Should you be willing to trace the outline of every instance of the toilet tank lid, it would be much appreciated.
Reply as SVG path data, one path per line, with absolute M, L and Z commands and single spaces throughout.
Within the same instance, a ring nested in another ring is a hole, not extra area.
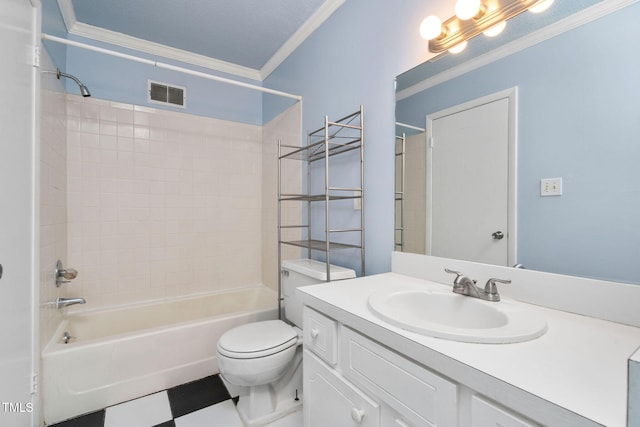
M 282 268 L 302 274 L 320 281 L 327 281 L 326 263 L 310 259 L 304 258 L 304 259 L 282 260 Z M 348 279 L 356 277 L 354 270 L 331 264 L 330 267 L 330 279 L 335 280 Z

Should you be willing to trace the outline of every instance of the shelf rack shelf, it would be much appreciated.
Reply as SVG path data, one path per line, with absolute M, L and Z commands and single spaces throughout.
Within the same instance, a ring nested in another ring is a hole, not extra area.
M 308 133 L 306 146 L 284 145 L 279 140 L 278 149 L 278 263 L 282 264 L 282 245 L 296 246 L 307 250 L 307 257 L 311 259 L 312 251 L 325 253 L 327 282 L 331 280 L 330 268 L 332 251 L 348 249 L 360 249 L 361 275 L 365 275 L 364 218 L 364 138 L 364 112 L 361 105 L 358 111 L 334 121 L 325 116 L 324 126 Z M 332 170 L 332 157 L 359 150 L 359 185 L 342 187 L 329 185 L 329 177 Z M 283 163 L 287 160 L 294 160 L 306 163 L 307 183 L 307 192 L 303 194 L 282 192 L 282 177 Z M 330 228 L 330 216 L 336 215 L 330 207 L 332 201 L 353 200 L 360 203 L 359 225 L 340 228 Z M 305 224 L 283 224 L 282 213 L 282 203 L 299 202 L 306 203 L 307 211 L 307 220 Z M 324 233 L 324 239 L 312 238 L 312 228 L 312 214 L 316 214 L 310 206 L 316 203 L 324 203 Z M 297 229 L 306 230 L 306 238 L 294 240 L 283 240 L 281 232 L 286 229 Z M 312 174 L 320 172 L 324 174 L 323 187 L 320 191 L 312 192 Z M 338 235 L 351 235 L 355 233 L 358 237 L 336 239 Z M 359 241 L 359 243 L 348 243 L 335 240 Z M 325 161 L 323 165 L 314 165 L 314 163 Z

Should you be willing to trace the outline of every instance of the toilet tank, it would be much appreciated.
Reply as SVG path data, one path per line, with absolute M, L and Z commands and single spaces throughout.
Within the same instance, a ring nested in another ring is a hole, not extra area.
M 302 319 L 303 303 L 295 296 L 295 289 L 300 286 L 306 286 L 326 282 L 327 274 L 326 267 L 326 263 L 310 259 L 297 259 L 293 260 L 283 260 L 281 268 L 281 281 L 283 298 L 284 314 L 285 318 L 297 326 L 302 327 Z M 354 270 L 334 265 L 330 265 L 330 280 L 336 280 L 356 278 Z

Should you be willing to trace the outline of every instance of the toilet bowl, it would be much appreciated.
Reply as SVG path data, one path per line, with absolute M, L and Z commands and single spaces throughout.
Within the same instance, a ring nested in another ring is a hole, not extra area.
M 273 382 L 281 377 L 293 359 L 299 342 L 298 332 L 293 327 L 280 320 L 267 321 L 250 323 L 234 328 L 223 335 L 218 342 L 217 349 L 220 369 L 226 380 L 235 385 L 249 387 Z
M 239 388 L 238 412 L 246 427 L 258 427 L 285 416 L 300 409 L 302 404 L 302 374 L 301 370 L 302 354 L 302 314 L 303 304 L 295 295 L 296 287 L 326 282 L 326 264 L 310 259 L 282 261 L 282 291 L 284 302 L 284 317 L 290 324 L 282 320 L 272 320 L 250 323 L 236 327 L 224 333 L 220 338 L 217 345 L 217 355 L 220 374 L 225 381 Z M 355 277 L 355 271 L 341 267 L 330 265 L 330 276 L 332 280 L 351 278 Z

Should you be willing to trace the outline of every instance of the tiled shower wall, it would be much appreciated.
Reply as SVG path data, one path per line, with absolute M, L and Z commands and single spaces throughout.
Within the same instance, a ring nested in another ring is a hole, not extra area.
M 66 95 L 60 82 L 53 74 L 41 74 L 41 88 L 40 167 L 40 282 L 39 288 L 40 308 L 40 345 L 42 349 L 51 338 L 62 317 L 60 311 L 50 304 L 59 296 L 64 296 L 65 289 L 55 287 L 55 267 L 57 258 L 66 261 L 67 255 L 67 224 L 66 205 L 67 201 L 66 162 Z M 54 68 L 45 50 L 43 50 L 41 68 L 49 70 Z
M 301 113 L 300 102 L 296 104 L 272 120 L 263 127 L 263 153 L 262 158 L 263 190 L 262 251 L 263 256 L 262 269 L 262 278 L 264 284 L 277 291 L 278 283 L 278 199 L 278 141 L 285 145 L 296 146 L 301 145 Z M 302 163 L 294 160 L 282 160 L 282 166 L 281 189 L 282 193 L 301 194 L 301 171 Z M 300 224 L 301 218 L 302 206 L 300 202 L 283 202 L 281 207 L 282 211 L 282 225 Z M 297 247 L 282 245 L 282 259 L 289 259 L 300 258 L 301 250 Z M 299 240 L 301 235 L 300 229 L 285 229 L 282 236 L 282 240 Z
M 123 304 L 139 301 L 261 284 L 262 262 L 262 127 L 76 96 L 68 95 L 67 107 L 68 239 L 68 264 L 80 272 L 78 278 L 68 285 L 69 295 L 86 298 L 88 305 L 73 307 L 86 308 Z

